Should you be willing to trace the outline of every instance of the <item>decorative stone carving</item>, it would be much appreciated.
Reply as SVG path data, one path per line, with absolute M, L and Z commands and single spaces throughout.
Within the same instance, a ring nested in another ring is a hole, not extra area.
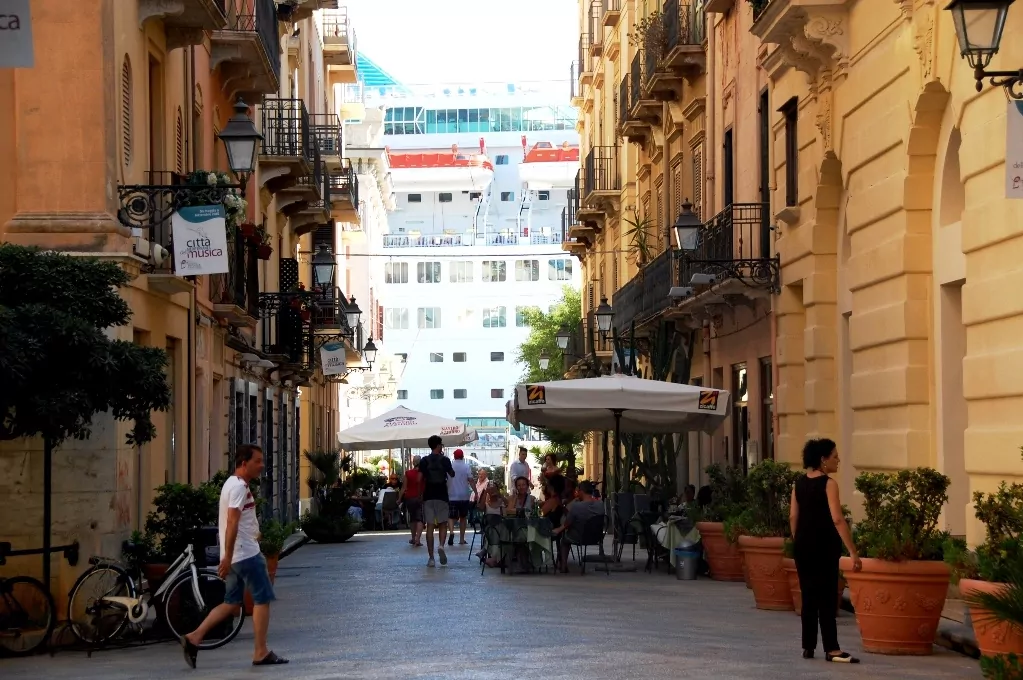
M 776 53 L 782 63 L 805 73 L 811 90 L 815 92 L 820 77 L 827 73 L 836 81 L 844 77 L 848 68 L 850 54 L 847 13 L 844 4 L 803 2 L 797 3 L 791 0 L 775 0 L 768 5 L 761 17 L 754 26 L 753 32 L 765 43 L 775 43 L 780 47 L 764 60 L 773 62 Z
M 933 2 L 929 2 L 921 6 L 914 16 L 914 38 L 913 47 L 919 58 L 921 66 L 921 74 L 923 83 L 931 82 L 933 75 L 933 65 L 934 57 L 933 53 L 934 31 L 934 13 Z
M 831 93 L 830 88 L 826 91 L 818 96 L 818 112 L 816 116 L 816 125 L 820 134 L 825 152 L 833 150 Z
M 142 28 L 145 22 L 153 18 L 160 18 L 168 16 L 184 14 L 185 9 L 184 0 L 138 0 L 138 5 L 139 27 Z
M 904 20 L 908 20 L 912 18 L 913 14 L 913 4 L 914 0 L 895 0 L 895 4 L 899 6 L 900 11 Z

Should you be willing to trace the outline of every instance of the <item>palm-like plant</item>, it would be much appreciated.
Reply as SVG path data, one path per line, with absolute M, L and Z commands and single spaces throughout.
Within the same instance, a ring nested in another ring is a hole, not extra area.
M 631 253 L 635 256 L 637 265 L 642 268 L 651 260 L 651 249 L 649 239 L 651 220 L 645 216 L 641 218 L 635 209 L 631 209 L 631 217 L 622 217 L 629 228 L 621 235 L 629 239 Z
M 973 592 L 965 600 L 976 611 L 983 611 L 976 622 L 1004 623 L 1023 631 L 1023 564 L 1016 563 L 1009 568 L 1009 577 L 1003 587 L 993 592 Z M 1023 680 L 1023 658 L 1015 654 L 982 657 L 981 666 L 984 676 L 993 680 Z

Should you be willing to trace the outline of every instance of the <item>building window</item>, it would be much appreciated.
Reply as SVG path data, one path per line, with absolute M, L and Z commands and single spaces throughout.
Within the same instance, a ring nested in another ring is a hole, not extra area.
M 392 284 L 401 284 L 408 283 L 408 263 L 404 262 L 389 262 L 384 264 L 385 283 Z
M 730 206 L 734 201 L 734 177 L 735 173 L 734 160 L 733 133 L 733 129 L 729 129 L 724 132 L 723 151 L 723 198 L 725 206 Z
M 430 389 L 430 399 L 444 399 L 444 389 Z
M 483 309 L 483 328 L 502 328 L 506 327 L 506 306 L 499 306 L 497 307 Z
M 435 329 L 441 327 L 441 309 L 438 307 L 428 307 L 426 308 L 418 308 L 417 313 L 417 326 L 421 329 Z
M 439 194 L 439 199 L 438 199 L 440 203 L 447 203 L 452 202 L 452 194 L 447 192 L 443 192 Z
M 441 262 L 419 262 L 417 265 L 417 279 L 419 283 L 439 283 L 441 280 Z
M 526 318 L 526 309 L 536 309 L 532 307 L 521 306 L 517 306 L 515 309 L 516 319 L 515 323 L 516 327 L 526 327 L 529 325 Z
M 798 97 L 793 97 L 781 108 L 785 121 L 785 172 L 786 194 L 786 206 L 796 206 L 798 202 L 798 139 L 797 135 L 798 119 Z
M 453 362 L 462 363 L 466 362 L 466 352 L 454 352 L 452 358 Z
M 491 389 L 490 394 L 492 398 L 504 398 L 504 389 Z
M 770 357 L 765 357 L 760 360 L 761 378 L 760 384 L 761 408 L 761 459 L 775 459 L 774 444 L 773 401 L 773 365 Z
M 495 164 L 498 165 L 507 165 L 509 161 L 509 156 L 504 154 L 496 155 Z
M 444 363 L 444 354 L 437 352 L 431 352 L 429 356 L 430 363 Z
M 499 261 L 482 261 L 482 281 L 487 282 L 502 282 L 506 281 L 506 261 L 501 260 Z
M 388 330 L 402 330 L 409 329 L 409 310 L 406 308 L 384 308 L 384 327 Z
M 473 282 L 473 262 L 469 261 L 453 261 L 449 263 L 449 280 L 453 283 L 469 283 Z
M 538 200 L 543 201 L 550 201 L 550 190 L 542 190 L 538 192 Z
M 500 200 L 503 202 L 511 202 L 515 200 L 514 192 L 506 191 L 500 193 Z
M 407 390 L 397 390 L 396 394 L 396 398 L 399 400 L 405 400 L 408 398 L 408 394 Z
M 454 389 L 453 392 L 453 399 L 467 399 L 467 389 Z
M 408 357 L 407 353 L 395 353 L 397 354 L 393 355 L 399 359 L 401 363 L 407 363 L 407 357 Z
M 415 193 L 417 194 L 409 194 L 407 198 L 407 203 L 421 203 L 422 199 L 421 194 Z
M 548 262 L 548 279 L 553 281 L 556 280 L 571 280 L 573 270 L 572 265 L 572 261 L 568 259 L 550 259 Z
M 504 352 L 491 352 L 490 357 L 491 362 L 504 362 Z
M 539 265 L 538 260 L 515 260 L 515 281 L 539 281 Z

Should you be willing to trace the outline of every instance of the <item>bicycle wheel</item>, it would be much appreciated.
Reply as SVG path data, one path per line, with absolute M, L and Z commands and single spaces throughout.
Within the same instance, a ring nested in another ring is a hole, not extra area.
M 198 574 L 200 592 L 205 606 L 200 606 L 195 597 L 192 586 L 191 575 L 187 573 L 178 578 L 168 591 L 161 608 L 165 620 L 172 634 L 177 638 L 194 631 L 214 608 L 223 603 L 226 589 L 226 583 L 215 573 L 201 570 Z M 239 608 L 238 614 L 230 617 L 210 631 L 198 648 L 206 650 L 218 648 L 228 643 L 239 633 L 244 621 L 244 610 Z
M 9 579 L 0 579 L 0 651 L 15 656 L 31 655 L 48 641 L 56 622 L 56 608 L 52 597 L 41 582 L 29 577 L 16 577 Z
M 114 639 L 121 634 L 128 623 L 129 611 L 127 607 L 121 604 L 109 602 L 102 599 L 108 597 L 136 597 L 135 583 L 126 570 L 116 565 L 103 565 L 91 568 L 81 575 L 74 585 L 69 596 L 67 617 L 72 631 L 76 637 L 84 643 L 95 646 L 102 645 Z

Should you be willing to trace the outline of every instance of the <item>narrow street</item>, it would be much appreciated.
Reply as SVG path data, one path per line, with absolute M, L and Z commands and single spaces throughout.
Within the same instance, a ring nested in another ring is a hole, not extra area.
M 449 679 L 568 678 L 609 679 L 725 678 L 729 679 L 886 677 L 894 679 L 980 678 L 976 661 L 936 647 L 933 657 L 890 657 L 862 654 L 853 616 L 843 613 L 838 624 L 844 648 L 861 657 L 863 664 L 855 667 L 799 659 L 799 620 L 793 613 L 755 611 L 752 597 L 741 584 L 706 581 L 684 582 L 663 574 L 632 573 L 508 576 L 489 570 L 481 577 L 477 560 L 467 561 L 468 546 L 449 548 L 449 565 L 428 570 L 425 549 L 411 549 L 403 535 L 364 535 L 338 546 L 306 545 L 281 563 L 271 630 L 271 648 L 292 660 L 289 666 L 271 670 L 251 668 L 251 627 L 225 648 L 201 654 L 197 672 L 186 668 L 179 648 L 171 643 L 93 655 L 65 652 L 49 657 L 0 661 L 0 676 L 6 680 L 132 678 L 248 678 L 257 676 L 302 679 Z

